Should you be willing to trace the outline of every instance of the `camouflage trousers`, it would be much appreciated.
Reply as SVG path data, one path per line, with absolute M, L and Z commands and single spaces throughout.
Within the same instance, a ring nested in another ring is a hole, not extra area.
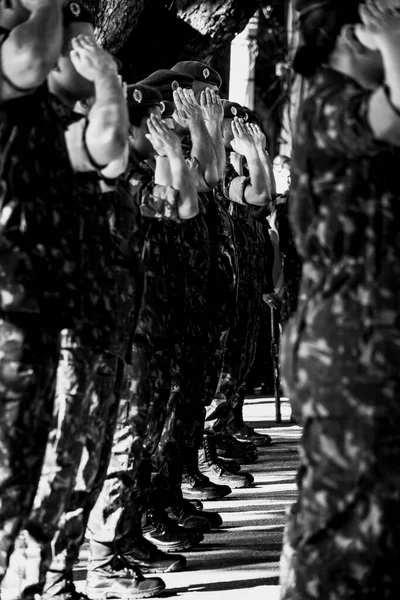
M 59 333 L 55 331 L 47 331 L 41 327 L 39 316 L 5 317 L 0 319 L 0 581 L 3 579 L 16 538 L 28 519 L 39 481 L 49 430 L 51 426 L 57 365 L 59 356 Z
M 298 474 L 298 499 L 289 512 L 285 529 L 283 551 L 281 557 L 281 600 L 353 600 L 377 598 L 394 600 L 400 597 L 400 420 L 399 410 L 388 416 L 362 417 L 355 411 L 345 416 L 310 417 L 305 419 L 300 454 L 301 462 Z M 362 385 L 352 383 L 352 390 L 342 391 L 349 394 L 361 404 L 367 399 L 385 402 L 384 382 L 379 385 L 367 381 Z M 315 400 L 320 399 L 323 390 L 310 387 L 308 391 Z M 329 399 L 333 402 L 340 391 L 336 388 Z M 400 389 L 398 382 L 395 386 L 398 400 Z
M 222 354 L 222 363 L 217 358 L 216 365 L 221 363 L 217 389 L 213 399 L 206 411 L 206 428 L 221 431 L 235 429 L 235 422 L 240 418 L 244 400 L 244 393 L 247 379 L 256 356 L 258 335 L 260 327 L 262 300 L 259 292 L 254 289 L 249 294 L 246 302 L 239 307 L 236 323 L 222 335 L 216 353 Z
M 42 592 L 48 574 L 52 582 L 61 573 L 61 579 L 65 579 L 65 572 L 71 569 L 78 557 L 80 544 L 83 540 L 86 523 L 83 513 L 87 507 L 87 497 L 97 473 L 99 458 L 98 453 L 107 423 L 103 405 L 108 406 L 113 395 L 113 385 L 104 386 L 104 375 L 114 383 L 116 358 L 101 355 L 93 349 L 79 346 L 79 342 L 67 336 L 62 343 L 61 358 L 57 373 L 57 385 L 55 407 L 55 425 L 50 435 L 38 491 L 26 528 L 17 543 L 3 587 L 2 597 L 31 599 Z
M 176 346 L 174 360 L 171 372 L 171 389 L 166 408 L 166 419 L 162 428 L 158 428 L 158 445 L 151 457 L 152 467 L 152 478 L 151 489 L 153 498 L 163 498 L 165 505 L 171 505 L 181 494 L 180 487 L 182 479 L 182 470 L 190 447 L 197 451 L 201 446 L 204 430 L 205 408 L 204 404 L 206 380 L 206 366 L 210 356 L 210 351 L 215 345 L 215 340 L 218 336 L 218 331 L 207 316 L 203 315 L 183 320 L 184 326 L 178 336 L 179 341 Z
M 111 458 L 103 488 L 89 520 L 87 536 L 92 541 L 111 546 L 119 553 L 127 552 L 132 544 L 141 534 L 141 522 L 143 499 L 143 486 L 139 480 L 142 476 L 147 477 L 147 464 L 142 462 L 144 440 L 150 411 L 156 424 L 164 419 L 166 408 L 166 402 L 164 407 L 159 403 L 162 398 L 168 397 L 170 372 L 170 355 L 167 344 L 160 344 L 151 351 L 146 344 L 135 343 L 133 346 L 131 363 L 126 374 L 112 446 Z M 153 424 L 151 431 L 158 428 Z M 167 392 L 163 392 L 166 385 Z

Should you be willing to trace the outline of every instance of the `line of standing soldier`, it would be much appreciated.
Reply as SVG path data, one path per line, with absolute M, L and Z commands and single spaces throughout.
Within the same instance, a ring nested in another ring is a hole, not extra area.
M 219 514 L 202 510 L 201 500 L 222 497 L 253 482 L 252 474 L 242 471 L 239 463 L 256 461 L 257 447 L 271 442 L 243 423 L 244 383 L 253 362 L 263 297 L 269 299 L 273 290 L 266 262 L 268 238 L 263 227 L 274 192 L 273 176 L 264 137 L 254 115 L 236 103 L 219 100 L 220 75 L 208 65 L 187 60 L 126 88 L 119 76 L 115 59 L 95 44 L 91 14 L 78 3 L 47 0 L 21 0 L 0 4 L 2 70 L 0 80 L 1 213 L 0 272 L 0 572 L 3 600 L 77 599 L 86 597 L 74 587 L 73 572 L 85 536 L 91 541 L 86 593 L 91 598 L 139 598 L 156 596 L 166 587 L 161 579 L 142 575 L 183 569 L 186 561 L 178 552 L 196 546 L 207 532 L 223 523 Z

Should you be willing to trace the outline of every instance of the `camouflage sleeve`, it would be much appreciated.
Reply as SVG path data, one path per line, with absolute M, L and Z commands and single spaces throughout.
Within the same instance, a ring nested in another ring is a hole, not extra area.
M 345 157 L 349 160 L 361 158 L 365 156 L 371 156 L 382 150 L 382 142 L 376 139 L 370 123 L 369 116 L 370 105 L 373 94 L 369 91 L 363 90 L 349 82 L 345 87 L 341 86 L 332 86 L 326 90 L 316 89 L 304 103 L 298 124 L 297 136 L 301 139 L 308 129 L 315 139 L 316 151 L 325 155 Z
M 175 189 L 169 186 L 154 185 L 152 188 L 143 188 L 141 197 L 140 210 L 143 217 L 150 218 L 172 220 L 178 222 L 180 221 L 177 209 L 177 202 L 179 194 Z

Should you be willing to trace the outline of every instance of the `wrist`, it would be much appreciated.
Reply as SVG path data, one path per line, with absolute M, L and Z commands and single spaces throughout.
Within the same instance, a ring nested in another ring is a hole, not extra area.
M 121 87 L 118 79 L 118 75 L 114 67 L 110 67 L 106 68 L 96 72 L 93 79 L 93 82 L 96 87 L 104 84 L 104 82 L 111 82 L 116 84 Z

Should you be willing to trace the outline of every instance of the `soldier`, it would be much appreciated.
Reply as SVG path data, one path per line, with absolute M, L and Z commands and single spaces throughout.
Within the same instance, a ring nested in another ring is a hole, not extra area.
M 56 423 L 48 443 L 39 487 L 25 531 L 11 564 L 10 572 L 3 585 L 3 596 L 30 598 L 42 590 L 51 543 L 57 531 L 58 523 L 74 483 L 86 434 L 95 372 L 104 379 L 110 368 L 106 360 L 100 361 L 101 354 L 109 345 L 112 326 L 111 318 L 116 292 L 112 275 L 112 243 L 108 220 L 108 208 L 101 197 L 98 172 L 109 162 L 119 163 L 116 174 L 125 169 L 124 150 L 127 146 L 127 118 L 126 103 L 118 78 L 114 59 L 95 45 L 91 15 L 76 2 L 69 2 L 64 9 L 64 44 L 57 68 L 49 77 L 49 86 L 59 101 L 57 108 L 58 114 L 66 120 L 73 120 L 65 135 L 71 163 L 75 171 L 75 193 L 79 203 L 79 229 L 81 236 L 80 292 L 82 313 L 75 325 L 62 330 L 61 346 L 62 352 L 58 368 L 54 419 Z M 74 102 L 91 98 L 94 92 L 96 96 L 86 119 L 73 112 Z M 65 577 L 61 577 L 58 596 L 64 592 Z M 97 424 L 96 433 L 102 437 Z
M 120 598 L 156 594 L 159 590 L 139 587 L 135 590 L 128 571 L 119 580 L 115 581 L 115 564 L 121 563 L 137 572 L 139 566 L 148 572 L 176 570 L 184 565 L 184 559 L 178 556 L 170 557 L 156 552 L 146 540 L 175 551 L 181 547 L 190 547 L 202 538 L 177 529 L 153 527 L 153 521 L 148 523 L 143 540 L 141 525 L 142 508 L 138 480 L 143 474 L 138 472 L 148 412 L 154 401 L 155 388 L 163 386 L 169 389 L 169 375 L 172 349 L 168 335 L 169 267 L 174 255 L 171 240 L 179 223 L 194 217 L 198 210 L 197 196 L 181 151 L 178 139 L 161 121 L 161 95 L 155 90 L 140 83 L 128 87 L 128 101 L 130 120 L 130 160 L 126 176 L 131 194 L 141 213 L 141 247 L 145 278 L 144 295 L 134 336 L 130 361 L 131 371 L 128 376 L 129 393 L 121 404 L 109 467 L 105 484 L 89 521 L 88 534 L 91 554 L 88 572 L 87 592 L 92 598 L 107 593 L 116 593 Z M 143 162 L 156 156 L 155 174 Z
M 1 183 L 0 220 L 1 224 L 0 261 L 0 342 L 1 346 L 0 393 L 0 435 L 1 457 L 0 480 L 0 581 L 4 576 L 15 539 L 28 518 L 39 480 L 52 414 L 61 329 L 74 322 L 78 308 L 77 293 L 78 233 L 72 175 L 64 135 L 65 124 L 56 115 L 52 99 L 44 84 L 49 71 L 58 59 L 62 37 L 62 2 L 50 0 L 16 0 L 0 3 L 0 49 L 2 66 L 0 77 L 0 179 Z
M 221 455 L 252 461 L 256 460 L 256 454 L 251 446 L 241 446 L 232 439 L 231 434 L 240 442 L 248 442 L 259 445 L 266 445 L 271 441 L 269 436 L 262 436 L 244 424 L 242 411 L 246 378 L 253 362 L 257 339 L 265 274 L 267 270 L 264 263 L 264 238 L 261 224 L 257 220 L 256 210 L 265 207 L 271 202 L 274 189 L 273 182 L 264 164 L 268 159 L 265 150 L 265 140 L 255 137 L 245 124 L 246 112 L 239 104 L 224 100 L 224 113 L 223 134 L 226 150 L 233 149 L 223 184 L 217 189 L 221 200 L 229 209 L 235 222 L 235 238 L 239 261 L 239 279 L 237 319 L 235 325 L 227 332 L 223 341 L 223 363 L 217 391 L 213 403 L 208 409 L 207 419 L 211 421 L 216 419 L 211 428 L 218 435 L 208 442 L 216 443 Z M 243 156 L 247 159 L 248 177 L 245 176 L 243 168 Z M 261 219 L 265 218 L 261 210 Z
M 400 444 L 399 421 L 399 345 L 400 242 L 398 237 L 400 180 L 397 173 L 400 156 L 400 9 L 398 1 L 365 2 L 355 0 L 347 2 L 299 0 L 294 5 L 300 12 L 302 43 L 294 61 L 295 70 L 308 78 L 308 91 L 299 110 L 293 159 L 290 206 L 296 241 L 303 263 L 299 308 L 285 332 L 283 370 L 291 400 L 302 420 L 301 463 L 298 475 L 299 496 L 288 516 L 281 566 L 281 597 L 286 600 L 398 598 L 400 591 L 398 560 L 399 552 Z

